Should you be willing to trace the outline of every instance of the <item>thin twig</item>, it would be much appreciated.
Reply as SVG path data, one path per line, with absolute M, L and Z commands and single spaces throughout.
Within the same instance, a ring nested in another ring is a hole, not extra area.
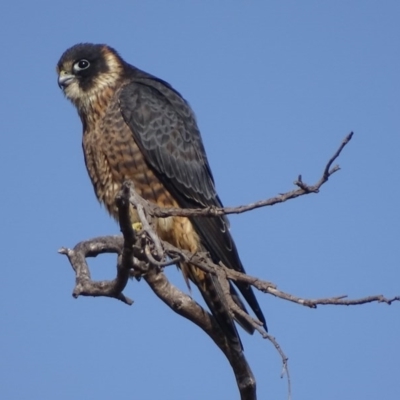
M 170 216 L 181 216 L 192 217 L 196 216 L 212 217 L 231 214 L 238 214 L 262 207 L 270 206 L 290 200 L 311 193 L 318 193 L 322 185 L 328 181 L 329 177 L 339 170 L 339 166 L 336 166 L 331 169 L 330 168 L 333 162 L 338 158 L 345 146 L 349 143 L 353 136 L 353 131 L 344 138 L 344 139 L 338 149 L 330 159 L 324 168 L 322 175 L 318 182 L 314 185 L 308 185 L 303 182 L 300 174 L 298 178 L 294 183 L 299 188 L 268 199 L 259 201 L 245 205 L 234 207 L 224 207 L 220 208 L 216 207 L 208 207 L 200 209 L 161 208 L 152 204 L 150 206 L 152 215 L 163 218 Z
M 291 384 L 290 372 L 288 366 L 288 358 L 283 351 L 281 347 L 274 337 L 267 333 L 265 333 L 265 337 L 272 343 L 277 351 L 280 355 L 282 360 L 282 366 L 281 379 L 286 373 L 288 385 L 288 400 L 290 400 L 292 391 Z

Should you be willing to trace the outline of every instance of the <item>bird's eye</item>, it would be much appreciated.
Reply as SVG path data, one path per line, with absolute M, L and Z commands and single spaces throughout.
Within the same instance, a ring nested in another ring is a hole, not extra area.
M 80 72 L 78 71 L 86 70 L 90 65 L 89 61 L 88 61 L 84 59 L 80 60 L 75 63 L 73 68 L 75 72 Z

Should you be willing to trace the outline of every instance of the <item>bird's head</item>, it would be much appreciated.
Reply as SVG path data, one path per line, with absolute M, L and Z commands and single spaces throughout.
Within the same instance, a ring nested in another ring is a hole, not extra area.
M 122 76 L 124 68 L 124 63 L 122 59 L 114 49 L 102 44 L 96 44 L 85 43 L 75 45 L 64 52 L 57 64 L 58 84 L 63 91 L 65 95 L 79 109 L 86 108 L 101 95 L 104 90 L 114 87 Z

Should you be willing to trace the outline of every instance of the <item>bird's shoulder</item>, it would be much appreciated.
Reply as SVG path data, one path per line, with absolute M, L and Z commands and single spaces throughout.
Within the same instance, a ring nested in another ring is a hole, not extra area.
M 184 98 L 179 91 L 166 81 L 135 67 L 128 65 L 125 75 L 125 79 L 120 92 L 121 100 L 131 107 L 137 106 L 139 101 L 141 106 L 146 106 L 154 109 L 158 112 L 169 113 L 171 118 L 174 115 L 182 120 L 186 124 L 186 128 L 191 130 L 197 134 L 199 134 L 195 115 L 189 104 Z
M 166 82 L 142 71 L 135 69 L 130 72 L 130 78 L 119 93 L 119 101 L 121 112 L 125 121 L 130 128 L 141 150 L 150 164 L 160 173 L 166 176 L 180 194 L 186 193 L 187 197 L 194 199 L 205 205 L 216 201 L 216 195 L 213 178 L 201 137 L 193 111 L 188 103 L 179 92 Z

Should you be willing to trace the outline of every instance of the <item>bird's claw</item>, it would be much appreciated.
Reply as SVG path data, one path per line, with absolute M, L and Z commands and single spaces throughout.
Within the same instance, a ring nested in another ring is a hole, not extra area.
M 136 232 L 140 232 L 143 228 L 143 226 L 141 222 L 135 222 L 137 223 L 133 223 L 132 226 L 133 230 Z

